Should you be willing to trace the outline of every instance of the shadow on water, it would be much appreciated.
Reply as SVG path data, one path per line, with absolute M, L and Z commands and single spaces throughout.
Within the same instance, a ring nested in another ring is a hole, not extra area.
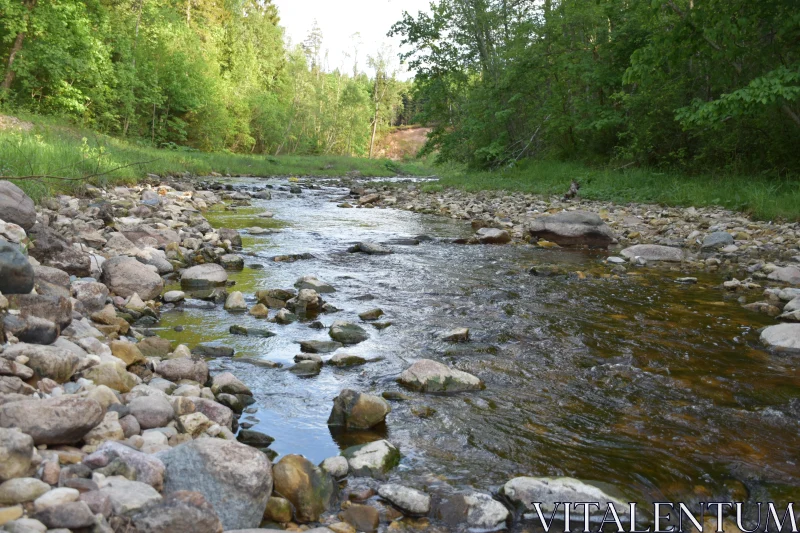
M 300 322 L 284 326 L 221 309 L 164 312 L 161 335 L 191 346 L 206 341 L 235 348 L 237 357 L 211 361 L 213 371 L 231 370 L 254 391 L 258 412 L 243 418 L 276 439 L 272 447 L 280 454 L 301 453 L 316 463 L 350 445 L 385 437 L 399 446 L 405 458 L 393 476 L 413 482 L 415 478 L 437 479 L 455 486 L 496 487 L 515 475 L 565 475 L 609 482 L 640 501 L 688 501 L 718 498 L 767 497 L 784 501 L 799 488 L 798 457 L 800 373 L 797 357 L 771 354 L 758 345 L 758 328 L 773 321 L 743 309 L 719 289 L 720 278 L 700 272 L 698 285 L 680 285 L 673 279 L 687 274 L 666 269 L 642 269 L 622 278 L 611 277 L 598 252 L 536 249 L 530 246 L 457 246 L 441 240 L 467 236 L 472 232 L 465 222 L 389 209 L 346 209 L 335 207 L 345 190 L 326 187 L 296 195 L 280 190 L 280 180 L 239 180 L 244 187 L 276 186 L 272 200 L 254 200 L 251 207 L 217 211 L 209 218 L 214 225 L 242 229 L 256 226 L 280 229 L 279 233 L 244 235 L 246 264 L 258 266 L 230 276 L 251 304 L 258 289 L 290 288 L 301 275 L 316 275 L 338 289 L 324 298 L 343 311 L 320 318 L 327 327 L 335 318 L 359 322 L 358 313 L 380 306 L 393 326 L 381 331 L 365 324 L 371 339 L 343 350 L 375 361 L 350 369 L 324 366 L 320 374 L 306 379 L 288 372 L 302 340 L 329 340 L 326 332 Z M 480 376 L 487 385 L 483 392 L 448 396 L 409 394 L 410 400 L 393 402 L 386 428 L 375 432 L 331 435 L 326 423 L 334 397 L 344 388 L 376 393 L 400 390 L 395 379 L 411 362 L 424 356 Z M 383 241 L 426 234 L 438 240 L 413 246 L 393 246 L 395 253 L 384 257 L 345 253 L 350 244 L 362 240 Z M 528 269 L 542 265 L 594 274 L 583 280 L 573 276 L 534 277 Z M 472 342 L 456 345 L 440 342 L 440 333 L 456 327 L 471 327 Z M 228 335 L 230 324 L 269 328 L 278 335 L 268 338 Z M 275 255 L 311 253 L 315 258 L 282 264 L 271 260 Z M 264 368 L 241 358 L 281 363 L 283 368 Z M 257 218 L 265 209 L 275 213 L 275 219 Z

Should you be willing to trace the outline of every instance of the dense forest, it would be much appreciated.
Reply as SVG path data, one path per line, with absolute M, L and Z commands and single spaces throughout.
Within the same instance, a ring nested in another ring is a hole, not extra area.
M 440 159 L 463 162 L 479 168 L 509 167 L 524 158 L 547 157 L 578 159 L 592 163 L 670 167 L 687 171 L 758 172 L 787 175 L 800 172 L 800 11 L 797 0 L 435 0 L 431 13 L 407 14 L 391 30 L 412 48 L 405 56 L 416 73 L 416 99 L 424 104 L 421 118 L 436 127 L 427 149 L 438 150 Z
M 323 36 L 315 26 L 304 42 L 287 48 L 279 21 L 279 13 L 269 0 L 0 0 L 0 54 L 4 68 L 0 98 L 5 108 L 72 118 L 82 126 L 160 147 L 194 148 L 206 151 L 228 150 L 233 152 L 369 155 L 375 135 L 403 118 L 409 100 L 408 83 L 399 82 L 391 70 L 388 50 L 360 51 L 365 65 L 359 65 L 355 52 L 352 73 L 324 68 Z M 365 75 L 363 67 L 369 67 L 372 77 Z

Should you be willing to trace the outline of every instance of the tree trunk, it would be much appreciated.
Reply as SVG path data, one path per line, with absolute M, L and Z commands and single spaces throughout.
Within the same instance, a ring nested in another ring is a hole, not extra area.
M 25 31 L 22 31 L 17 34 L 8 57 L 5 76 L 1 86 L 3 90 L 9 90 L 14 79 L 15 73 L 13 66 L 17 54 L 21 51 L 25 37 Z M 37 0 L 30 0 L 26 3 L 27 13 L 25 17 L 25 23 L 26 27 L 30 17 L 30 13 L 34 8 L 36 6 Z

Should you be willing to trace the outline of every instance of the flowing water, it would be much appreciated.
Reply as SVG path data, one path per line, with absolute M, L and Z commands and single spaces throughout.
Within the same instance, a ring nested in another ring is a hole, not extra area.
M 280 179 L 239 179 L 236 186 L 251 189 L 274 185 L 273 200 L 254 200 L 251 207 L 209 213 L 212 224 L 226 227 L 281 226 L 281 233 L 244 237 L 245 263 L 263 265 L 230 276 L 253 304 L 256 289 L 291 288 L 299 276 L 316 275 L 338 289 L 323 298 L 343 311 L 319 317 L 327 327 L 335 318 L 359 322 L 358 313 L 379 306 L 394 325 L 380 332 L 366 324 L 370 340 L 342 350 L 375 360 L 357 368 L 324 367 L 316 377 L 300 377 L 288 372 L 302 340 L 328 340 L 327 331 L 311 329 L 307 322 L 283 326 L 221 309 L 164 312 L 159 334 L 191 346 L 203 341 L 233 347 L 237 357 L 212 360 L 211 371 L 231 370 L 253 390 L 258 411 L 242 419 L 258 421 L 253 428 L 273 436 L 277 454 L 300 453 L 316 463 L 355 443 L 387 437 L 405 456 L 392 477 L 418 487 L 438 483 L 446 487 L 492 490 L 516 475 L 567 476 L 610 483 L 637 501 L 788 500 L 800 493 L 798 437 L 800 433 L 800 359 L 763 350 L 758 341 L 758 329 L 774 321 L 746 310 L 720 287 L 721 275 L 700 273 L 697 285 L 682 285 L 673 280 L 688 273 L 663 268 L 640 269 L 618 280 L 606 275 L 605 252 L 545 250 L 526 245 L 462 246 L 447 241 L 473 233 L 466 222 L 392 209 L 341 209 L 335 205 L 347 190 L 326 185 L 291 196 Z M 452 395 L 411 394 L 411 401 L 394 402 L 385 427 L 378 431 L 333 436 L 326 425 L 333 399 L 344 387 L 366 392 L 400 391 L 395 378 L 418 358 L 431 358 L 478 376 L 486 382 L 485 391 Z M 415 246 L 393 245 L 394 255 L 370 256 L 345 252 L 352 243 L 363 240 L 382 242 L 419 235 L 435 238 Z M 583 280 L 576 276 L 535 277 L 528 270 L 541 264 L 594 274 Z M 271 338 L 232 336 L 227 331 L 232 324 L 269 328 L 278 334 Z M 473 341 L 455 345 L 439 341 L 441 333 L 456 327 L 470 327 Z M 270 261 L 272 256 L 310 252 L 316 259 L 286 263 Z M 242 357 L 280 362 L 284 368 L 264 368 Z M 277 213 L 274 221 L 256 218 L 264 209 Z

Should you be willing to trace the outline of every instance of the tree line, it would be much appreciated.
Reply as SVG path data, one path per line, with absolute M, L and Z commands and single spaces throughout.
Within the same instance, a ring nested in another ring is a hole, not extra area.
M 800 12 L 796 0 L 434 0 L 431 13 L 407 14 L 392 29 L 412 50 L 404 56 L 416 71 L 415 98 L 424 103 L 421 118 L 436 127 L 427 148 L 438 151 L 441 160 L 465 162 L 476 168 L 505 168 L 531 157 L 571 158 L 602 164 L 660 166 L 696 171 L 761 172 L 795 176 L 800 170 Z
M 407 114 L 412 102 L 408 84 L 397 79 L 386 50 L 375 51 L 367 60 L 374 73 L 370 78 L 354 63 L 353 72 L 325 69 L 321 32 L 315 27 L 304 42 L 289 48 L 285 43 L 277 9 L 269 0 L 0 0 L 0 54 L 4 69 L 0 91 L 0 106 L 42 114 L 65 116 L 94 129 L 159 147 L 274 154 L 325 154 L 370 155 L 376 137 Z

